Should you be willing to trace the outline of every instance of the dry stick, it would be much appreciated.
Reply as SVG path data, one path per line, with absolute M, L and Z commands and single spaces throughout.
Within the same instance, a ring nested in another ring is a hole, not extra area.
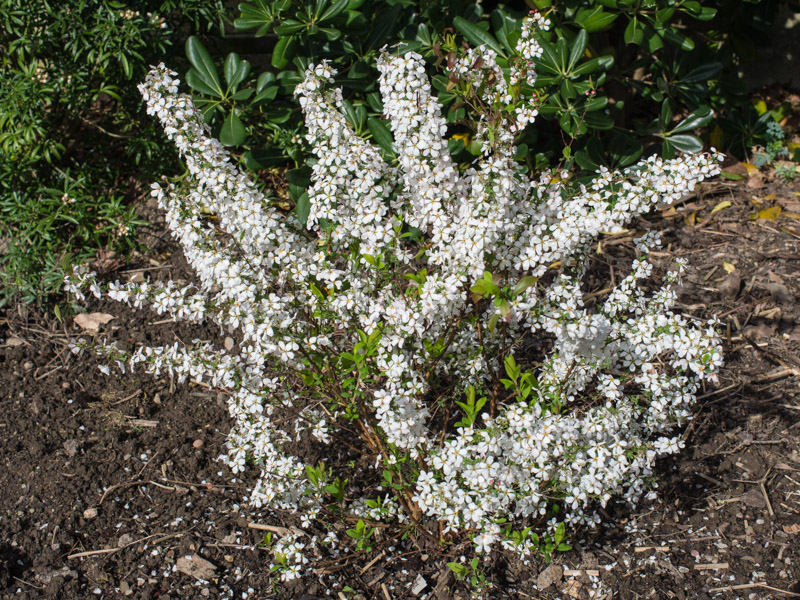
M 81 552 L 72 554 L 67 556 L 67 559 L 72 559 L 104 554 L 109 554 L 140 543 L 147 540 L 157 537 L 162 534 L 153 534 L 118 547 L 112 548 Z M 159 538 L 156 542 L 175 537 L 183 536 L 185 532 L 165 535 Z
M 360 576 L 364 574 L 370 568 L 379 560 L 385 556 L 385 551 L 384 551 L 374 558 L 366 565 L 360 570 L 359 575 Z
M 788 591 L 773 587 L 763 582 L 754 582 L 746 584 L 740 584 L 715 588 L 709 588 L 708 593 L 747 589 L 758 588 L 762 588 L 777 592 L 787 596 L 800 598 L 800 594 Z
M 726 562 L 724 563 L 716 563 L 698 564 L 694 565 L 694 569 L 699 571 L 704 570 L 711 570 L 728 569 L 730 564 Z
M 737 479 L 732 481 L 759 485 L 767 507 L 768 513 L 770 517 L 774 517 L 775 513 L 774 512 L 767 492 L 765 483 L 771 472 L 774 466 L 775 465 L 771 465 L 765 474 L 761 479 L 757 480 L 741 480 Z

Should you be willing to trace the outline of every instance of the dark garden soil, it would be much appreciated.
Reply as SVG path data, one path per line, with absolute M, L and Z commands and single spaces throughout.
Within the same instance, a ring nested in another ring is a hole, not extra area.
M 314 562 L 315 574 L 299 583 L 273 585 L 268 569 L 270 554 L 258 545 L 270 527 L 275 534 L 297 523 L 297 515 L 251 512 L 246 499 L 255 471 L 236 477 L 218 461 L 229 425 L 224 392 L 135 373 L 103 375 L 92 357 L 71 355 L 67 341 L 82 333 L 76 324 L 38 315 L 20 304 L 0 313 L 0 592 L 1 598 L 227 598 L 336 599 L 469 598 L 469 587 L 455 580 L 445 565 L 467 549 L 466 545 L 443 552 L 418 550 L 383 533 L 371 555 L 343 554 Z M 703 390 L 694 420 L 684 429 L 685 451 L 660 464 L 658 496 L 635 507 L 610 503 L 601 528 L 572 533 L 573 550 L 555 556 L 549 567 L 540 557 L 525 565 L 499 551 L 483 561 L 485 576 L 493 585 L 486 598 L 731 599 L 800 598 L 800 292 L 800 187 L 758 174 L 748 177 L 741 164 L 726 169 L 745 176 L 744 181 L 712 181 L 677 206 L 636 225 L 663 230 L 665 245 L 658 257 L 663 270 L 676 256 L 689 259 L 689 269 L 680 293 L 681 311 L 703 319 L 718 315 L 727 360 L 718 387 Z M 174 327 L 153 313 L 130 310 L 110 302 L 92 302 L 88 310 L 115 315 L 101 330 L 119 341 L 155 343 L 197 338 L 225 341 L 220 331 Z M 150 251 L 125 267 L 106 259 L 107 277 L 123 279 L 136 276 L 188 278 L 186 264 L 157 224 L 144 239 Z M 633 255 L 632 233 L 604 239 L 596 254 L 587 292 L 601 299 L 610 272 L 625 272 Z

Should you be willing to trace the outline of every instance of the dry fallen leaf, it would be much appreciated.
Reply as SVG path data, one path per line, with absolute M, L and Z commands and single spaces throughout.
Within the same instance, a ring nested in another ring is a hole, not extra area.
M 179 558 L 176 562 L 177 570 L 185 574 L 193 577 L 199 580 L 210 580 L 216 575 L 216 566 L 212 563 L 206 560 L 197 554 L 190 555 Z
M 729 207 L 733 204 L 729 201 L 723 201 L 719 203 L 718 203 L 712 210 L 710 214 L 713 214 L 719 211 Z
M 114 318 L 113 315 L 102 313 L 82 313 L 74 316 L 74 322 L 80 327 L 90 333 L 98 333 L 100 325 L 104 325 Z
M 782 527 L 785 533 L 792 534 L 800 533 L 800 524 L 789 524 L 787 525 L 783 525 Z
M 731 263 L 725 262 L 723 262 L 723 268 L 728 274 L 733 273 L 736 269 L 735 265 Z
M 781 215 L 782 209 L 780 205 L 769 207 L 758 211 L 755 218 L 762 220 L 775 220 Z

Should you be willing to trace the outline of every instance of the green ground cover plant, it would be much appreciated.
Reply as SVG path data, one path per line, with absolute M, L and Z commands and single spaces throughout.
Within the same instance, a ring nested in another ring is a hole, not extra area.
M 176 155 L 164 141 L 163 134 L 145 120 L 136 87 L 151 64 L 163 59 L 174 40 L 219 24 L 225 13 L 222 0 L 149 0 L 138 2 L 103 0 L 0 0 L 0 143 L 0 217 L 2 302 L 19 293 L 24 301 L 42 300 L 59 288 L 66 264 L 84 261 L 102 249 L 123 253 L 134 245 L 135 229 L 142 224 L 131 203 L 137 181 L 150 178 L 157 172 L 179 173 L 181 169 Z

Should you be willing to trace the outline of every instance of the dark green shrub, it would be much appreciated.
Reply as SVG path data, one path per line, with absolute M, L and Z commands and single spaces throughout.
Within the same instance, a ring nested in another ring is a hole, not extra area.
M 86 260 L 103 247 L 121 253 L 131 247 L 136 226 L 140 224 L 129 205 L 137 179 L 148 179 L 166 167 L 174 172 L 180 169 L 177 158 L 145 114 L 136 86 L 144 77 L 149 65 L 163 59 L 173 39 L 219 23 L 224 13 L 223 0 L 147 0 L 129 3 L 106 0 L 70 0 L 62 3 L 45 0 L 0 0 L 0 76 L 5 84 L 0 89 L 0 232 L 5 248 L 0 257 L 4 301 L 18 291 L 26 301 L 43 298 L 61 285 L 62 262 L 72 254 L 75 260 Z
M 522 90 L 530 97 L 535 93 L 541 118 L 521 136 L 518 157 L 536 170 L 562 161 L 566 166 L 592 171 L 602 165 L 624 168 L 641 156 L 656 153 L 669 157 L 679 152 L 697 152 L 709 144 L 738 153 L 764 138 L 766 122 L 753 114 L 737 72 L 737 64 L 753 55 L 753 48 L 763 44 L 780 0 L 716 0 L 701 2 L 694 0 L 532 0 L 509 5 L 456 2 L 417 3 L 413 0 L 373 2 L 369 0 L 257 0 L 241 4 L 236 28 L 254 31 L 255 37 L 271 35 L 272 69 L 256 76 L 236 54 L 226 58 L 224 83 L 217 74 L 212 58 L 195 38 L 186 47 L 193 66 L 186 77 L 197 101 L 225 144 L 240 147 L 249 167 L 258 169 L 292 160 L 296 168 L 288 172 L 291 196 L 302 206 L 306 182 L 299 111 L 290 94 L 308 63 L 328 58 L 339 72 L 338 80 L 349 103 L 348 118 L 358 132 L 368 131 L 386 148 L 392 143 L 380 119 L 382 108 L 375 92 L 375 74 L 368 66 L 377 49 L 385 44 L 422 53 L 430 62 L 440 64 L 455 57 L 465 43 L 495 49 L 504 68 L 517 59 L 515 48 L 523 19 L 531 6 L 541 11 L 551 22 L 550 30 L 538 34 L 545 51 L 536 68 L 540 75 L 535 87 Z M 442 76 L 433 79 L 454 134 L 451 151 L 467 162 L 478 151 L 468 135 L 474 124 L 467 99 Z

